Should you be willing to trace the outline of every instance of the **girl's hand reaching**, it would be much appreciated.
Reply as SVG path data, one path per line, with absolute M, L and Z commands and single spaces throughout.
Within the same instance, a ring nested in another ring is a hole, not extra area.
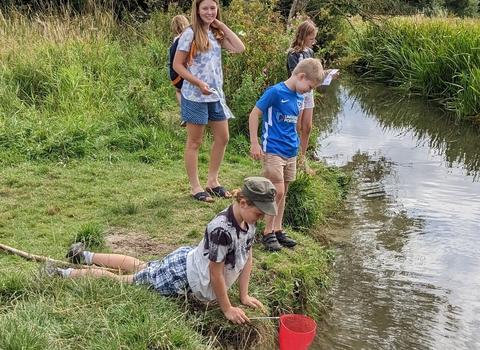
M 242 304 L 252 307 L 259 307 L 263 309 L 265 312 L 265 308 L 263 304 L 257 299 L 248 295 L 241 299 Z
M 233 323 L 238 324 L 242 324 L 246 322 L 250 322 L 250 320 L 243 310 L 237 307 L 236 307 L 231 306 L 228 310 L 224 312 L 225 317 L 230 321 Z
M 333 80 L 337 79 L 340 74 L 340 71 L 337 69 L 335 73 L 332 76 L 332 80 Z M 325 77 L 329 75 L 332 70 L 333 69 L 327 69 L 324 73 Z

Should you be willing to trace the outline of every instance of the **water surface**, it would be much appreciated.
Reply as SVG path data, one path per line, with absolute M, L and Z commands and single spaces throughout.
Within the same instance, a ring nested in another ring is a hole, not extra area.
M 319 324 L 316 341 L 310 349 L 480 349 L 480 181 L 478 172 L 480 163 L 480 133 L 469 125 L 457 122 L 438 109 L 414 98 L 406 99 L 383 87 L 360 83 L 343 76 L 337 83 L 325 89 L 325 106 L 316 106 L 315 124 L 326 130 L 320 138 L 318 156 L 329 164 L 337 165 L 353 173 L 356 185 L 347 198 L 345 218 L 330 230 L 331 237 L 339 243 L 334 271 L 335 279 L 330 295 L 332 306 L 324 321 Z

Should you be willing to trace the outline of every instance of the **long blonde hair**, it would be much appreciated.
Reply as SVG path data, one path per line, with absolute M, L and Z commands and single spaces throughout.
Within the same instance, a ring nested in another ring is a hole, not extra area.
M 198 14 L 200 5 L 204 0 L 194 0 L 192 4 L 191 23 L 195 38 L 195 44 L 198 52 L 204 52 L 208 51 L 212 49 L 210 42 L 208 38 L 207 32 L 204 28 L 204 23 Z M 225 35 L 223 31 L 218 28 L 209 27 L 218 43 L 224 39 Z M 217 12 L 216 19 L 221 20 L 221 12 L 218 0 L 213 0 L 217 6 Z
M 315 25 L 310 19 L 301 23 L 298 27 L 296 31 L 295 36 L 292 42 L 288 51 L 301 52 L 305 50 L 306 46 L 305 42 L 307 37 L 318 32 L 318 29 Z
M 174 16 L 171 22 L 170 28 L 172 32 L 174 37 L 178 36 L 190 25 L 187 18 L 183 15 L 178 15 Z

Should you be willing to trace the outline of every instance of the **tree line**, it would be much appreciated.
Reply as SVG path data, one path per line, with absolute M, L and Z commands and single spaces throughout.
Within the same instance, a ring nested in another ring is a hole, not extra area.
M 336 14 L 345 16 L 360 15 L 367 18 L 373 15 L 408 15 L 422 13 L 428 16 L 434 16 L 439 14 L 463 17 L 478 17 L 480 13 L 480 0 L 345 0 L 336 1 L 325 0 L 277 0 L 277 9 L 286 20 L 298 13 L 305 13 L 313 16 L 323 9 L 328 9 Z M 190 9 L 193 0 L 105 0 L 101 1 L 91 0 L 1 0 L 0 10 L 4 11 L 12 8 L 29 13 L 48 10 L 66 10 L 77 14 L 88 13 L 100 9 L 112 10 L 118 18 L 131 14 L 147 14 L 152 11 L 165 10 L 172 5 L 178 6 L 184 10 Z M 221 6 L 228 6 L 232 0 L 220 0 Z

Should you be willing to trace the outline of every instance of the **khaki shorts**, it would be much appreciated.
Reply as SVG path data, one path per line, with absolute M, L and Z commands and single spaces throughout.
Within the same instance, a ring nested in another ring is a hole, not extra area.
M 288 182 L 295 181 L 296 177 L 296 157 L 289 158 L 285 158 L 275 154 L 265 153 L 262 159 L 262 167 L 263 175 L 273 183 Z

